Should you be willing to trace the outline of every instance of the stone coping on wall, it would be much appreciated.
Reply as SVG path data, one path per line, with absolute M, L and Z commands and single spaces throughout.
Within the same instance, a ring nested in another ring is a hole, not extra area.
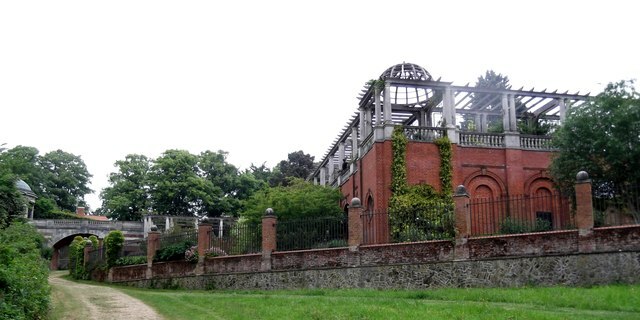
M 453 239 L 448 239 L 444 240 L 429 240 L 423 241 L 407 242 L 397 243 L 377 244 L 373 244 L 361 245 L 360 248 L 372 248 L 402 246 L 408 246 L 415 245 L 428 244 L 447 243 L 451 243 L 455 240 Z
M 532 236 L 549 235 L 553 234 L 578 233 L 578 229 L 572 229 L 570 230 L 558 230 L 539 232 L 524 233 L 510 234 L 491 235 L 481 236 L 477 236 L 469 237 L 468 240 L 483 239 L 506 238 L 520 237 L 527 236 Z
M 640 229 L 640 224 L 630 224 L 626 225 L 612 226 L 598 227 L 594 227 L 593 229 L 594 231 L 603 230 L 607 230 L 626 229 L 636 228 Z

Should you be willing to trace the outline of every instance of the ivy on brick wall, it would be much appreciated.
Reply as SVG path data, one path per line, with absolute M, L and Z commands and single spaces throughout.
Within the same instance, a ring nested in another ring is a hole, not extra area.
M 392 168 L 391 189 L 392 193 L 389 206 L 389 218 L 392 241 L 402 242 L 452 238 L 454 236 L 453 205 L 451 185 L 452 170 L 451 159 L 451 144 L 447 137 L 436 141 L 439 151 L 441 160 L 440 169 L 440 179 L 443 191 L 439 193 L 430 185 L 422 184 L 409 186 L 407 180 L 406 157 L 407 139 L 401 126 L 397 126 L 394 130 L 392 137 Z
M 452 146 L 451 142 L 447 136 L 434 140 L 434 142 L 437 146 L 439 150 L 440 160 L 440 170 L 439 174 L 441 185 L 441 193 L 446 196 L 451 196 L 452 194 Z
M 391 180 L 391 187 L 392 195 L 398 195 L 406 193 L 408 185 L 407 181 L 406 162 L 406 155 L 407 139 L 401 126 L 395 126 L 392 136 L 392 164 L 391 171 L 392 175 Z

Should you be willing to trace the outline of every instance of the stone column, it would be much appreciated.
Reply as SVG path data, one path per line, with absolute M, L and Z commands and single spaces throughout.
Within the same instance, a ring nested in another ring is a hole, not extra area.
M 351 131 L 352 151 L 352 161 L 357 159 L 359 155 L 358 154 L 358 135 L 357 128 L 352 126 Z
M 511 94 L 509 96 L 509 109 L 510 131 L 514 132 L 518 131 L 517 127 L 516 114 L 515 95 Z
M 374 98 L 374 103 L 375 103 L 374 107 L 376 122 L 376 127 L 381 126 L 382 124 L 382 114 L 380 96 L 380 89 L 378 88 L 374 88 L 375 95 Z
M 157 229 L 158 226 L 152 225 L 147 235 L 147 265 L 146 278 L 150 280 L 153 276 L 152 271 L 153 259 L 157 250 L 159 247 L 160 233 Z
M 566 106 L 565 99 L 559 99 L 559 111 L 560 123 L 563 124 L 566 118 Z
M 579 252 L 591 252 L 595 250 L 595 242 L 593 238 L 593 229 L 594 225 L 592 199 L 592 185 L 587 172 L 581 170 L 576 177 L 575 189 L 576 199 L 576 216 L 575 214 L 576 223 L 579 233 L 579 239 L 578 244 L 579 248 Z
M 505 132 L 509 132 L 510 130 L 510 123 L 509 116 L 510 118 L 509 105 L 508 98 L 507 94 L 502 94 L 502 98 L 501 102 L 502 108 L 503 131 Z
M 393 131 L 392 112 L 390 93 L 390 83 L 385 80 L 384 98 L 383 105 L 383 114 L 384 122 L 383 120 L 384 132 L 384 139 L 390 139 L 392 135 Z
M 466 189 L 463 185 L 459 185 L 456 189 L 454 196 L 455 216 L 455 238 L 454 259 L 459 260 L 464 260 L 469 258 L 469 250 L 467 242 L 471 232 L 471 219 L 469 209 L 469 195 Z
M 348 211 L 348 246 L 351 251 L 356 251 L 358 247 L 362 244 L 363 240 L 363 229 L 361 217 L 362 212 L 362 208 L 360 198 L 354 197 L 351 201 Z
M 327 166 L 328 172 L 328 182 L 329 184 L 333 183 L 334 179 L 334 172 L 335 166 L 333 162 L 334 156 L 335 155 L 329 155 L 328 158 Z
M 359 108 L 359 129 L 362 134 L 363 137 L 366 137 L 366 128 L 365 130 L 366 124 L 366 119 L 365 112 L 364 108 Z
M 320 167 L 320 184 L 321 186 L 325 186 L 326 184 L 326 172 L 325 167 Z
M 268 208 L 265 213 L 262 219 L 262 255 L 261 270 L 266 271 L 271 270 L 271 256 L 272 252 L 276 250 L 277 246 L 276 229 L 277 222 L 277 218 L 272 208 Z
M 455 120 L 456 116 L 455 107 L 455 99 L 451 87 L 447 86 L 444 90 L 443 103 L 443 119 L 447 134 L 448 138 L 452 143 L 457 144 L 458 142 L 458 135 L 455 127 L 456 123 Z

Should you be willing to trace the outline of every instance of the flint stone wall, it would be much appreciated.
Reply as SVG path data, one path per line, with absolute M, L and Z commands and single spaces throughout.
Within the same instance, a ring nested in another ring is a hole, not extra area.
M 258 289 L 262 290 L 316 288 L 362 288 L 385 289 L 422 289 L 448 287 L 513 287 L 529 285 L 545 286 L 558 285 L 583 286 L 616 283 L 638 283 L 640 279 L 640 252 L 611 252 L 605 253 L 576 254 L 527 257 L 511 257 L 480 260 L 456 261 L 410 264 L 331 268 L 308 270 L 259 272 L 245 273 L 213 274 L 198 276 L 189 276 L 159 279 L 126 281 L 119 283 L 132 286 L 154 288 L 225 289 Z

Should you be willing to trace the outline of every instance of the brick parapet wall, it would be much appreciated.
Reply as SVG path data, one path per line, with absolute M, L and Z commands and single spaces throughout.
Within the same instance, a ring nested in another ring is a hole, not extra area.
M 261 268 L 262 254 L 250 254 L 246 255 L 227 256 L 213 257 L 208 257 L 204 259 L 205 269 L 205 273 L 222 273 L 245 272 L 258 272 Z
M 280 252 L 275 252 L 270 255 L 271 268 L 269 272 L 317 270 L 324 269 L 375 267 L 422 264 L 447 263 L 455 261 L 454 256 L 455 247 L 453 241 L 428 241 L 423 242 L 360 246 L 357 251 L 351 251 L 347 248 L 336 248 Z M 498 259 L 572 255 L 579 254 L 578 244 L 579 238 L 577 230 L 568 230 L 526 234 L 491 236 L 469 238 L 467 244 L 470 252 L 469 261 L 475 261 L 481 264 L 485 261 Z M 636 252 L 640 251 L 640 225 L 594 228 L 593 237 L 596 244 L 596 252 L 601 253 L 627 251 Z M 206 275 L 219 274 L 254 273 L 260 272 L 262 254 L 251 254 L 242 256 L 208 257 L 204 260 Z M 152 275 L 149 279 L 155 279 L 171 277 L 180 277 L 194 274 L 195 264 L 182 261 L 155 263 L 151 269 Z M 120 282 L 145 278 L 146 265 L 112 267 L 112 282 Z
M 469 238 L 467 244 L 469 248 L 469 259 L 483 259 L 496 257 L 515 256 L 521 256 L 574 253 L 578 251 L 578 230 L 566 230 L 564 231 L 555 231 L 536 233 L 479 237 Z

